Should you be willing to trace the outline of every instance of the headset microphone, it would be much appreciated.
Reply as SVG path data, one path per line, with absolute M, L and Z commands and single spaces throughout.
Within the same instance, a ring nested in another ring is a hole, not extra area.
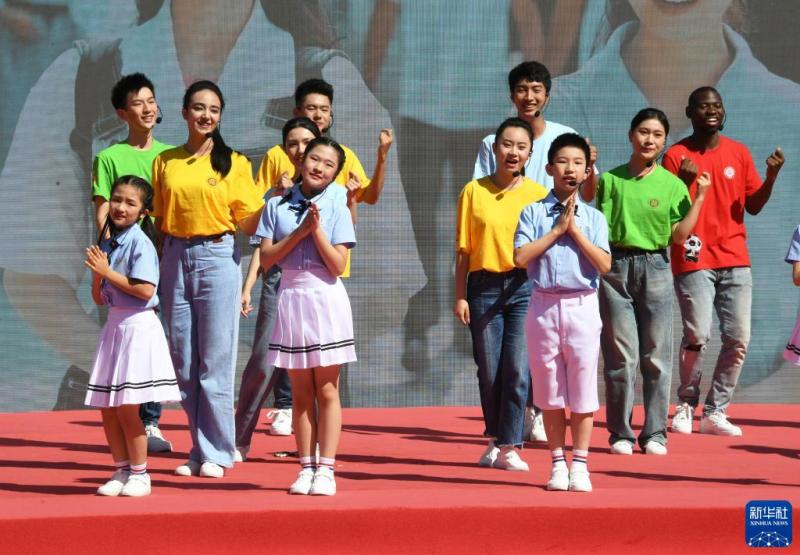
M 722 121 L 718 127 L 718 131 L 721 132 L 723 131 L 727 118 L 727 114 L 726 112 L 723 116 L 723 117 Z
M 512 171 L 512 176 L 514 177 L 518 177 L 523 174 L 522 173 L 522 172 L 518 170 L 513 172 Z
M 647 162 L 646 165 L 648 168 L 652 167 L 655 163 L 655 161 L 653 160 L 651 160 Z
M 536 118 L 540 117 L 542 111 L 538 110 L 534 112 L 534 117 Z

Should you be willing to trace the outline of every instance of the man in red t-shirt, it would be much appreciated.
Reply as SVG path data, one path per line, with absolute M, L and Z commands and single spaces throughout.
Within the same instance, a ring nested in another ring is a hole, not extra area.
M 716 310 L 720 325 L 722 344 L 714 372 L 712 384 L 705 401 L 699 428 L 700 433 L 735 436 L 742 435 L 741 429 L 728 421 L 726 414 L 742 368 L 750 339 L 750 322 L 752 298 L 752 280 L 744 220 L 745 211 L 752 215 L 758 214 L 769 200 L 777 176 L 784 162 L 784 155 L 779 147 L 767 159 L 766 179 L 762 182 L 746 146 L 721 135 L 726 115 L 720 94 L 712 87 L 697 88 L 689 97 L 686 115 L 692 121 L 693 134 L 669 148 L 664 157 L 663 166 L 684 180 L 694 200 L 697 175 L 708 171 L 713 180 L 693 234 L 681 245 L 672 245 L 672 266 L 683 325 L 679 367 L 681 383 L 678 392 L 679 400 L 671 426 L 673 432 L 691 434 L 693 414 L 699 400 L 703 355 L 711 334 L 712 310 Z

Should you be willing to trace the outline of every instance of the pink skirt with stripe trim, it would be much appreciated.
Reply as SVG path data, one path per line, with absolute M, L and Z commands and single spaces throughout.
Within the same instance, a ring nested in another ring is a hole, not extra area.
M 783 353 L 784 358 L 788 361 L 796 365 L 800 366 L 800 317 L 798 320 L 791 336 Z
M 341 279 L 334 277 L 325 269 L 308 270 L 283 270 L 278 298 L 277 317 L 267 353 L 267 363 L 276 367 L 290 369 L 308 369 L 323 366 L 331 366 L 356 361 L 352 315 L 349 299 Z

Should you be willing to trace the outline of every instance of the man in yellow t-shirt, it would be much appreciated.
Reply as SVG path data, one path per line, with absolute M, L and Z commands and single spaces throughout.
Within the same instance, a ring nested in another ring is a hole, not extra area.
M 265 363 L 259 345 L 269 340 L 276 312 L 274 308 L 281 274 L 279 268 L 274 267 L 262 274 L 262 290 L 253 351 L 242 376 L 235 419 L 237 460 L 244 460 L 249 449 L 251 438 L 263 401 L 267 395 L 269 366 Z M 382 129 L 380 133 L 376 165 L 371 179 L 367 177 L 357 155 L 343 144 L 345 163 L 334 181 L 348 190 L 348 204 L 354 224 L 356 219 L 356 207 L 358 203 L 377 204 L 383 187 L 386 161 L 393 139 L 392 129 Z M 296 88 L 293 116 L 306 117 L 314 122 L 322 134 L 328 134 L 333 123 L 333 86 L 321 79 L 308 79 Z M 263 158 L 256 176 L 256 186 L 264 194 L 271 190 L 278 195 L 283 194 L 292 184 L 295 167 L 281 143 L 268 150 Z M 275 395 L 272 423 L 269 430 L 272 435 L 288 435 L 292 433 L 291 388 L 286 370 L 275 369 L 277 375 L 273 378 Z M 247 282 L 252 286 L 259 263 L 259 248 L 255 247 L 251 261 L 251 266 L 242 296 L 242 314 L 246 315 L 252 310 Z M 350 258 L 342 277 L 350 277 Z
M 391 129 L 382 129 L 379 138 L 378 154 L 375 168 L 371 179 L 367 177 L 362 165 L 356 154 L 346 146 L 342 145 L 345 152 L 345 163 L 335 180 L 339 184 L 347 187 L 351 198 L 357 202 L 377 203 L 383 188 L 386 158 L 393 141 L 393 133 Z M 295 107 L 292 115 L 308 117 L 318 126 L 322 134 L 328 134 L 333 124 L 333 86 L 321 79 L 309 79 L 298 86 L 295 93 Z M 280 143 L 268 150 L 261 163 L 256 179 L 257 186 L 264 192 L 274 187 L 277 195 L 284 190 L 281 181 L 282 174 L 291 177 L 296 169 Z

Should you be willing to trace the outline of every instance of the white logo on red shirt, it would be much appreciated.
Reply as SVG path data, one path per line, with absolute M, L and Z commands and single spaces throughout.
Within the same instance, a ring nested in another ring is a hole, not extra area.
M 735 177 L 736 173 L 735 169 L 731 166 L 726 166 L 723 171 L 724 175 L 727 179 L 732 179 Z

